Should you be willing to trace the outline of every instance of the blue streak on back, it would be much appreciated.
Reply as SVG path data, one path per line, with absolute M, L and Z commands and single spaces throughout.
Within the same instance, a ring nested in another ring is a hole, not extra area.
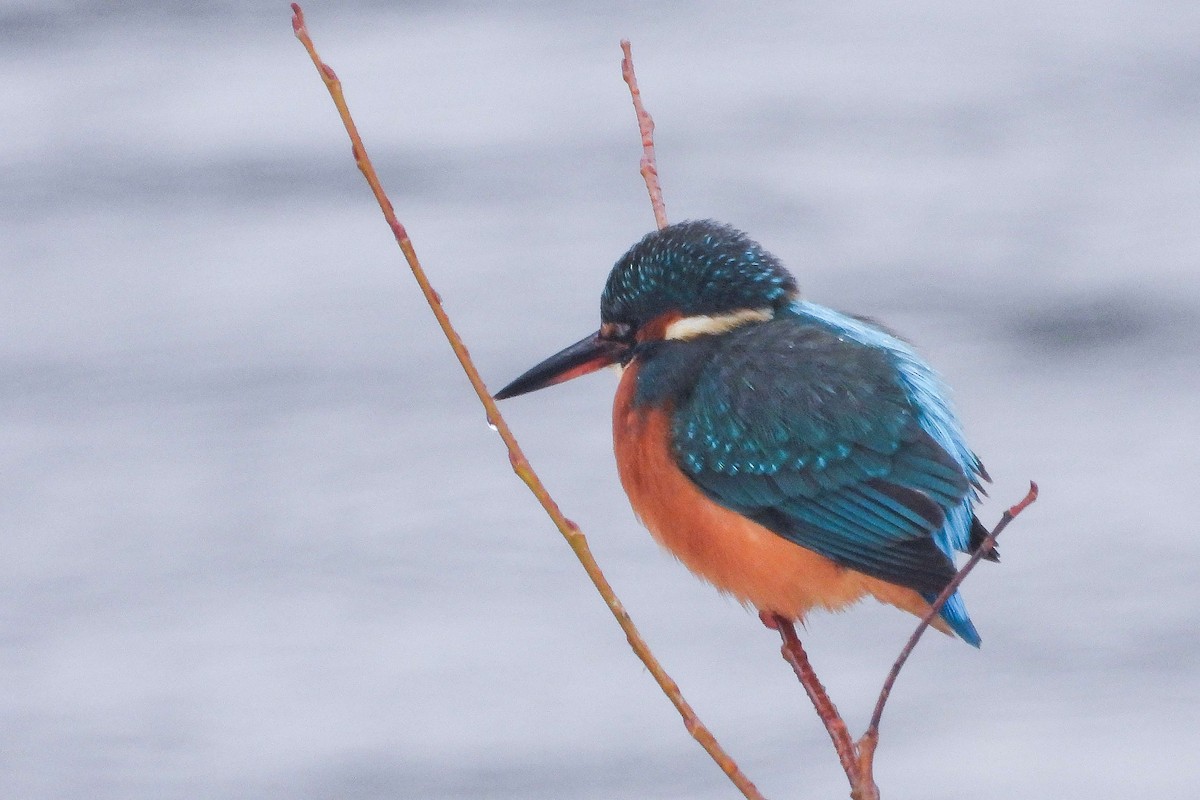
M 902 383 L 916 411 L 919 424 L 960 466 L 973 483 L 977 483 L 982 475 L 979 462 L 966 443 L 964 434 L 949 402 L 949 390 L 941 379 L 915 352 L 909 344 L 874 325 L 814 303 L 797 300 L 790 309 L 797 315 L 823 324 L 839 334 L 862 344 L 888 352 L 897 367 Z M 973 491 L 959 506 L 948 510 L 947 522 L 939 533 L 939 545 L 950 557 L 954 551 L 967 552 L 972 513 L 972 502 L 978 495 Z
M 920 358 L 909 344 L 880 328 L 865 321 L 817 304 L 798 300 L 789 309 L 796 315 L 821 324 L 840 335 L 869 347 L 877 348 L 887 352 L 897 368 L 902 383 L 916 411 L 919 424 L 960 466 L 974 486 L 961 503 L 946 510 L 945 524 L 933 535 L 936 545 L 952 559 L 955 551 L 967 552 L 973 514 L 972 504 L 978 497 L 977 486 L 984 475 L 980 462 L 967 445 L 961 426 L 950 404 L 948 388 L 934 370 Z M 962 599 L 956 592 L 943 607 L 941 615 L 965 641 L 979 647 L 980 638 L 969 617 Z

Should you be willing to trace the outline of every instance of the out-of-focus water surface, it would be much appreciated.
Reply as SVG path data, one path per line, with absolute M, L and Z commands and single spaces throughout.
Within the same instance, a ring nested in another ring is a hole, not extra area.
M 519 483 L 421 300 L 354 165 L 328 96 L 292 33 L 285 3 L 5 2 L 0 22 L 0 796 L 15 798 L 726 798 L 734 795 L 633 656 L 561 540 Z M 660 168 L 671 218 L 715 217 L 745 228 L 794 268 L 811 299 L 879 317 L 908 334 L 951 381 L 971 439 L 996 480 L 983 516 L 990 523 L 1037 478 L 1044 497 L 1003 539 L 1003 565 L 985 565 L 965 589 L 984 649 L 931 636 L 904 672 L 885 718 L 877 779 L 889 798 L 1195 797 L 1200 696 L 1200 554 L 1196 518 L 1200 309 L 1200 5 L 1158 2 L 1020 2 L 804 3 L 763 9 L 636 3 L 309 3 L 309 27 L 341 78 L 387 187 L 450 311 L 493 387 L 596 327 L 598 293 L 610 265 L 653 222 L 637 170 L 638 139 L 619 65 L 618 39 L 631 37 L 646 100 L 659 125 Z M 661 553 L 632 517 L 613 472 L 608 415 L 614 380 L 606 373 L 504 406 L 536 467 L 589 539 L 633 615 L 700 713 L 769 797 L 844 797 L 844 782 L 826 737 L 766 630 Z M 812 659 L 857 732 L 912 621 L 894 610 L 866 604 L 844 615 L 813 617 L 805 634 Z

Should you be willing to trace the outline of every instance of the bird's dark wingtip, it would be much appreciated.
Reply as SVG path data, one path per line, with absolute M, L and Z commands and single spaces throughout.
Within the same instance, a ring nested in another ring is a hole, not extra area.
M 968 544 L 968 552 L 973 554 L 981 547 L 985 540 L 990 535 L 990 531 L 981 523 L 977 517 L 973 517 Z M 998 549 L 993 545 L 982 556 L 983 559 L 997 564 L 1000 560 Z

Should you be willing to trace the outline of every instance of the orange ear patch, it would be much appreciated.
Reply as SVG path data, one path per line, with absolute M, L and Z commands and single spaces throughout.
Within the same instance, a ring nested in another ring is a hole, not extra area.
M 681 311 L 673 310 L 664 313 L 646 323 L 638 329 L 636 337 L 639 342 L 664 340 L 667 329 L 675 322 L 683 318 Z

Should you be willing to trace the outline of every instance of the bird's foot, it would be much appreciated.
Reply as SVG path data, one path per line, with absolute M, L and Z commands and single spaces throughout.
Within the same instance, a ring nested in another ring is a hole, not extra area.
M 781 625 L 787 621 L 784 618 L 774 612 L 759 610 L 759 616 L 760 620 L 764 626 L 771 630 L 779 631 Z

